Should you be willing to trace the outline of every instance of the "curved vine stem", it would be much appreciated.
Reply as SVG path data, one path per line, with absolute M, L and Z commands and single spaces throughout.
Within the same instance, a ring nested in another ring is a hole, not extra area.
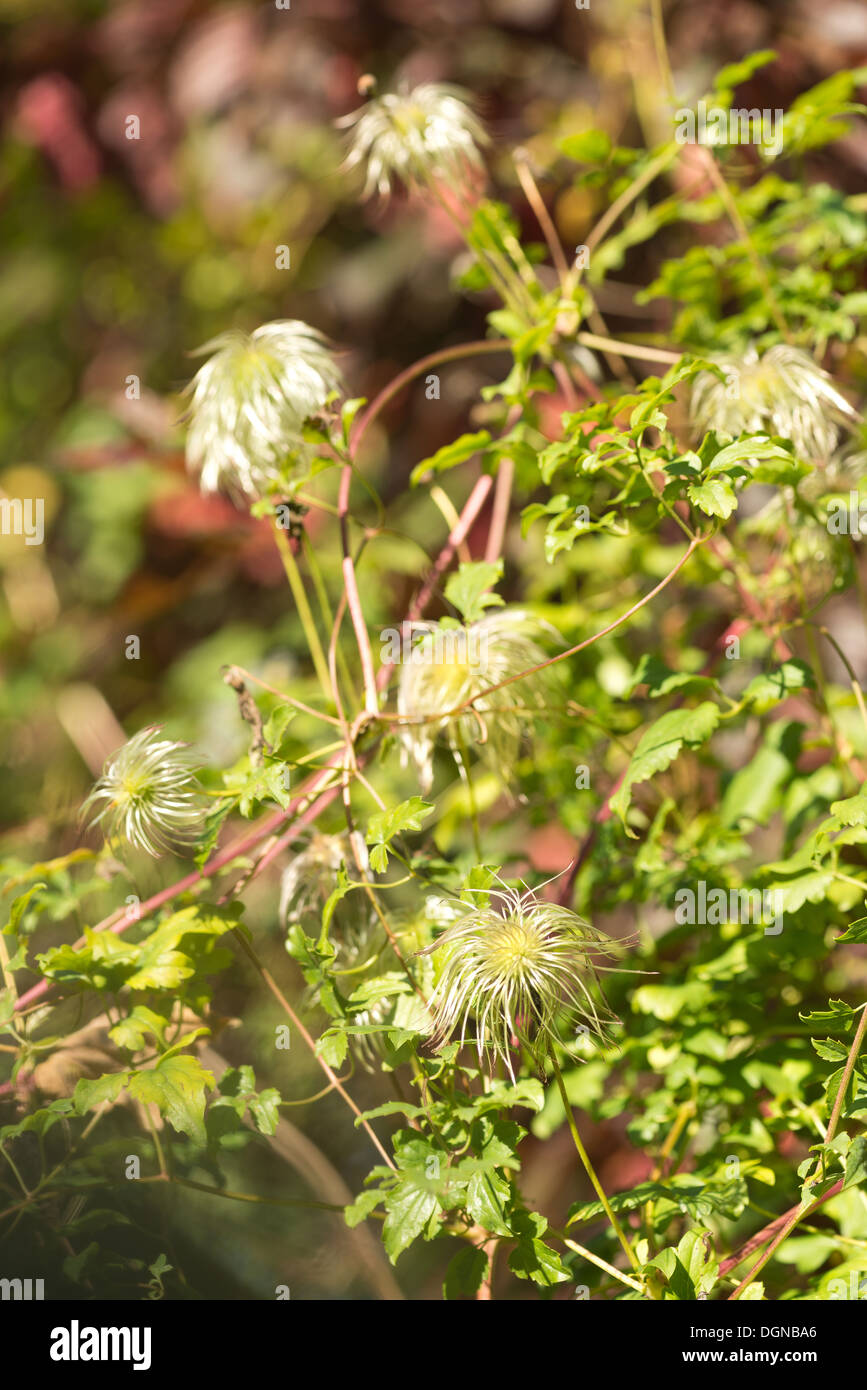
M 553 1044 L 548 1051 L 572 1137 L 577 1153 L 608 1218 L 609 1222 L 627 1257 L 633 1270 L 638 1270 L 640 1266 L 636 1255 L 623 1229 L 597 1176 L 580 1136 L 566 1089 Z

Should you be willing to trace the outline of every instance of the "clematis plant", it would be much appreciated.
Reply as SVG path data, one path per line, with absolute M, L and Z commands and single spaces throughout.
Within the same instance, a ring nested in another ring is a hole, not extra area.
M 318 1218 L 337 1221 L 359 1279 L 388 1299 L 419 1292 L 433 1267 L 448 1299 L 591 1294 L 604 1301 L 827 1297 L 837 1264 L 866 1242 L 864 972 L 867 818 L 867 712 L 858 659 L 829 599 L 860 624 L 858 536 L 827 524 L 842 487 L 864 491 L 863 294 L 852 287 L 867 241 L 864 200 L 804 183 L 799 164 L 858 112 L 854 73 L 804 96 L 784 126 L 795 160 L 785 180 L 723 148 L 685 150 L 675 136 L 640 151 L 601 130 L 537 131 L 532 150 L 493 149 L 498 200 L 484 193 L 486 134 L 473 98 L 447 83 L 400 86 L 346 116 L 345 193 L 389 197 L 400 184 L 419 196 L 390 206 L 396 220 L 447 211 L 463 241 L 456 286 L 485 318 L 484 338 L 440 341 L 365 398 L 363 344 L 333 341 L 319 325 L 283 318 L 213 338 L 186 394 L 187 464 L 203 494 L 226 493 L 281 562 L 291 589 L 257 657 L 212 674 L 216 700 L 190 712 L 200 752 L 145 726 L 109 758 L 85 804 L 84 844 L 24 871 L 10 862 L 6 886 L 17 890 L 3 944 L 0 1020 L 17 1114 L 0 1133 L 4 1219 L 42 1238 L 51 1208 L 62 1268 L 79 1272 L 68 1192 L 85 1192 L 92 1165 L 115 1163 L 135 1114 L 151 1172 L 134 1197 L 137 1233 L 170 1183 L 179 1197 L 259 1200 L 249 1138 L 302 1175 Z M 387 475 L 410 479 L 382 497 L 388 408 L 452 362 L 477 375 L 457 436 Z M 92 1075 L 94 1045 L 64 1093 L 44 1102 L 34 1068 L 61 1040 L 59 1007 L 70 994 L 111 1041 Z M 612 275 L 651 238 L 654 277 L 640 298 L 666 304 L 613 337 L 602 314 L 636 296 Z M 280 1022 L 227 1017 L 248 974 Z M 323 1101 L 328 1159 L 287 1118 Z M 808 1211 L 828 1224 L 792 1261 L 774 1258 Z M 29 958 L 25 938 L 45 884 L 48 927 L 63 935 Z M 716 79 L 719 102 L 772 59 L 764 53 Z M 109 1289 L 121 1256 L 113 1250 L 86 1277 Z M 101 921 L 78 921 L 97 893 L 106 897 Z M 779 902 L 772 925 L 741 904 Z M 309 1198 L 268 1190 L 290 1215 Z M 194 862 L 175 880 L 171 857 L 193 850 Z M 430 1261 L 401 1258 L 420 1241 L 431 1243 Z M 238 622 L 225 640 L 242 649 L 249 629 Z M 708 183 L 699 204 L 691 194 L 696 167 Z M 112 1141 L 87 1149 L 97 1120 Z M 656 5 L 660 71 L 669 72 Z M 553 1193 L 539 1175 L 563 1168 Z

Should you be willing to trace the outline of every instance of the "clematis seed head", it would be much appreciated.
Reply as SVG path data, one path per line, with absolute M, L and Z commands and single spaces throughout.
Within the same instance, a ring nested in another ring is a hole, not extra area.
M 377 191 L 382 197 L 390 194 L 396 181 L 412 189 L 424 188 L 441 179 L 457 192 L 468 184 L 474 172 L 485 168 L 479 147 L 488 143 L 488 137 L 473 110 L 471 95 L 455 85 L 428 82 L 411 90 L 407 88 L 375 98 L 336 123 L 353 131 L 345 171 L 361 167 L 367 174 L 362 197 L 367 198 Z
M 302 461 L 311 451 L 302 434 L 304 422 L 322 409 L 329 395 L 341 387 L 341 374 L 323 336 L 302 321 L 286 320 L 265 323 L 251 333 L 231 332 L 216 337 L 199 350 L 211 354 L 187 388 L 190 399 L 186 453 L 188 469 L 198 477 L 203 493 L 225 492 L 236 501 L 257 499 L 280 480 L 282 468 L 294 456 Z
M 799 456 L 810 462 L 825 462 L 836 448 L 841 424 L 855 420 L 853 408 L 836 389 L 829 374 L 803 349 L 779 343 L 760 355 L 753 345 L 741 356 L 726 354 L 712 358 L 725 374 L 724 381 L 708 371 L 698 374 L 693 385 L 691 408 L 694 425 L 701 430 L 711 429 L 733 436 L 757 433 L 776 435 L 792 441 Z
M 433 1045 L 443 1046 L 459 1028 L 461 1046 L 474 1024 L 478 1057 L 491 1065 L 501 1058 L 513 1080 L 513 1047 L 524 1043 L 537 1059 L 557 1036 L 557 1022 L 567 1012 L 588 1032 L 607 1041 L 607 1026 L 616 1021 L 604 1004 L 597 1004 L 598 981 L 595 960 L 613 954 L 613 941 L 568 908 L 538 898 L 531 890 L 521 893 L 511 888 L 491 891 L 491 906 L 469 909 L 420 955 L 435 953 L 435 962 L 444 961 L 430 1005 L 434 1020 Z
M 521 675 L 545 662 L 545 653 L 536 639 L 544 632 L 559 639 L 558 634 L 522 610 L 502 609 L 464 627 L 449 630 L 435 624 L 417 624 L 421 639 L 401 666 L 397 700 L 398 713 L 408 721 L 399 728 L 403 760 L 415 766 L 423 792 L 431 788 L 433 777 L 433 753 L 436 736 L 441 733 L 461 765 L 462 750 L 479 741 L 482 754 L 500 774 L 509 777 L 517 760 L 522 739 L 530 726 L 531 706 L 544 707 L 544 684 L 541 674 Z M 472 700 L 474 712 L 451 713 Z M 504 680 L 511 683 L 496 689 Z
M 149 727 L 141 731 L 110 756 L 83 807 L 83 812 L 96 811 L 89 824 L 102 824 L 111 837 L 117 836 L 154 857 L 196 841 L 204 828 L 205 806 L 195 775 L 197 761 L 187 745 L 160 737 L 161 728 Z

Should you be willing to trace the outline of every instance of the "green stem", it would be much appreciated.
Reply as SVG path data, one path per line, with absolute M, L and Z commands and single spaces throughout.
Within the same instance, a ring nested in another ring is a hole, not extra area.
M 611 1206 L 608 1198 L 596 1174 L 582 1141 L 576 1123 L 552 1042 L 549 1052 L 554 1072 L 574 1144 L 586 1172 L 609 1220 L 611 1226 L 628 1258 L 633 1270 L 640 1269 L 639 1262 Z
M 677 100 L 675 86 L 666 43 L 662 0 L 651 0 L 651 9 L 654 44 L 659 65 L 669 101 L 674 106 Z
M 164 1182 L 198 1191 L 225 1199 L 265 1205 L 299 1207 L 341 1213 L 346 1209 L 342 1206 L 302 1199 L 267 1197 L 221 1189 L 186 1178 L 155 1175 L 139 1181 L 156 1183 Z
M 807 1206 L 802 1205 L 793 1211 L 785 1224 L 731 1295 L 730 1300 L 739 1300 L 743 1292 L 753 1281 L 800 1222 L 820 1206 L 831 1193 L 827 1192 Z M 867 1005 L 861 1005 L 861 1017 L 847 1059 L 825 1135 L 825 1145 L 829 1144 L 835 1136 L 849 1084 L 857 1060 L 867 1027 Z
M 549 1226 L 548 1230 L 550 1234 L 561 1241 L 565 1246 L 617 1280 L 640 1293 L 645 1292 L 641 1284 L 586 1248 Z
M 311 657 L 324 693 L 329 700 L 333 700 L 333 693 L 327 663 L 307 598 L 302 578 L 288 539 L 284 531 L 277 523 L 276 519 L 272 517 L 272 527 L 280 556 L 296 605 L 299 617 L 306 636 Z
M 467 788 L 470 810 L 473 841 L 477 863 L 482 864 L 482 855 L 479 825 L 478 807 L 471 772 L 467 747 L 462 735 L 458 734 L 457 740 L 459 756 L 459 767 Z
M 306 560 L 316 591 L 321 614 L 327 631 L 332 631 L 334 623 L 334 617 L 323 576 L 309 536 L 305 529 L 302 539 Z M 360 707 L 360 698 L 352 680 L 345 654 L 342 646 L 338 644 L 336 655 L 340 674 L 352 698 L 354 708 Z M 338 515 L 338 509 L 334 507 L 334 514 Z
M 825 1136 L 825 1143 L 829 1144 L 835 1136 L 846 1094 L 864 1037 L 867 1026 L 867 1004 L 861 1006 L 861 1016 L 845 1066 Z

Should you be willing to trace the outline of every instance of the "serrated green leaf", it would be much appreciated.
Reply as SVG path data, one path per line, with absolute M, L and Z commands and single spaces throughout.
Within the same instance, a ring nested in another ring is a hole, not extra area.
M 376 813 L 370 817 L 366 837 L 368 844 L 387 844 L 398 834 L 407 831 L 416 832 L 422 829 L 422 823 L 434 808 L 432 804 L 424 801 L 420 796 L 414 796 L 390 809 Z
M 334 1070 L 339 1069 L 346 1057 L 348 1051 L 349 1039 L 346 1031 L 342 1029 L 334 1029 L 326 1032 L 316 1041 L 316 1054 L 330 1067 Z
M 687 488 L 687 494 L 691 502 L 701 510 L 705 515 L 716 516 L 724 520 L 731 516 L 737 506 L 737 497 L 731 483 L 727 479 L 713 478 L 700 483 L 692 484 Z
M 438 1209 L 437 1197 L 428 1187 L 421 1185 L 413 1176 L 407 1175 L 385 1196 L 386 1217 L 383 1229 L 383 1240 L 386 1252 L 393 1265 L 401 1253 L 423 1232 Z
M 206 1091 L 215 1087 L 213 1075 L 205 1070 L 197 1058 L 187 1055 L 177 1055 L 160 1059 L 152 1069 L 128 1073 L 128 1093 L 143 1104 L 154 1104 L 177 1132 L 187 1134 L 194 1142 L 204 1147 L 206 1140 L 204 1121 Z
M 463 1298 L 473 1299 L 481 1286 L 487 1274 L 489 1266 L 489 1257 L 483 1249 L 466 1245 L 449 1263 L 443 1285 L 443 1295 L 446 1300 L 451 1301 Z
M 845 932 L 839 936 L 835 938 L 837 942 L 851 942 L 861 944 L 867 944 L 867 917 L 863 917 L 849 924 Z
M 831 999 L 827 1010 L 818 1010 L 807 1013 L 799 1013 L 799 1018 L 810 1026 L 835 1026 L 847 1029 L 851 1026 L 854 1016 L 854 1010 L 842 1000 Z
M 743 699 L 750 702 L 759 713 L 763 713 L 773 708 L 794 693 L 807 688 L 813 688 L 815 683 L 812 673 L 806 663 L 796 660 L 786 662 L 775 671 L 755 677 L 749 684 L 743 694 Z
M 848 1048 L 842 1043 L 832 1038 L 820 1039 L 811 1038 L 811 1043 L 818 1055 L 825 1060 L 834 1062 L 846 1060 L 848 1054 Z
M 503 562 L 499 560 L 492 563 L 484 561 L 463 562 L 456 572 L 450 576 L 445 587 L 445 597 L 460 612 L 467 625 L 480 620 L 488 607 L 503 606 L 504 601 L 500 595 L 488 591 L 502 578 Z
M 647 729 L 639 742 L 620 787 L 609 801 L 611 808 L 620 818 L 629 835 L 636 838 L 626 825 L 625 819 L 634 786 L 670 766 L 684 747 L 694 749 L 706 742 L 716 728 L 719 721 L 719 709 L 714 703 L 707 701 L 694 708 L 669 711 Z
M 867 1135 L 861 1134 L 853 1139 L 847 1154 L 843 1184 L 841 1191 L 867 1183 Z
M 470 458 L 491 443 L 491 435 L 486 429 L 478 432 L 464 434 L 452 443 L 438 450 L 434 455 L 424 459 L 412 470 L 411 483 L 415 486 L 428 472 L 439 473 L 459 465 Z
M 119 1072 L 107 1074 L 95 1079 L 80 1078 L 76 1084 L 72 1099 L 76 1115 L 81 1115 L 106 1103 L 116 1102 L 128 1079 L 128 1072 Z

